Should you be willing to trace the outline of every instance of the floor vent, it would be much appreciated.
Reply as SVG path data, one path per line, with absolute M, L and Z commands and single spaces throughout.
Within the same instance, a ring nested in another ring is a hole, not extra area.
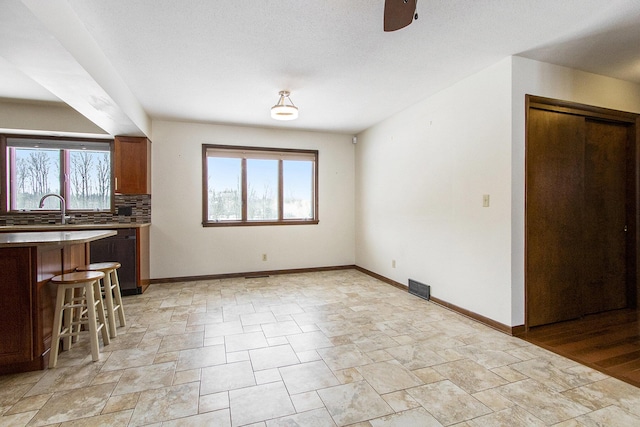
M 263 278 L 267 278 L 270 276 L 268 275 L 253 275 L 249 276 L 245 276 L 245 279 L 252 279 Z
M 430 298 L 430 286 L 416 281 L 411 279 L 408 280 L 409 286 L 409 293 L 410 293 L 424 299 L 429 300 Z

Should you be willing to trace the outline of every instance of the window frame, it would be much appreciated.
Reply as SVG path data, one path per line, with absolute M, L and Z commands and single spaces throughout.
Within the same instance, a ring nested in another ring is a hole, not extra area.
M 202 227 L 263 226 L 288 225 L 310 225 L 319 223 L 318 169 L 319 155 L 318 150 L 291 149 L 225 145 L 213 144 L 202 144 Z M 242 193 L 241 200 L 241 220 L 208 220 L 209 197 L 208 178 L 208 150 L 223 151 L 229 151 L 231 157 L 238 157 L 239 152 L 250 152 L 256 154 L 252 159 L 259 159 L 259 153 L 264 153 L 265 158 L 273 158 L 279 155 L 285 158 L 278 159 L 278 220 L 247 220 L 247 213 L 247 157 L 241 156 L 241 189 Z M 313 217 L 309 219 L 284 219 L 284 199 L 283 160 L 292 159 L 297 155 L 313 156 L 312 185 L 312 201 Z
M 51 147 L 60 150 L 61 161 L 60 166 L 60 195 L 65 199 L 65 211 L 71 213 L 115 213 L 115 205 L 114 179 L 115 165 L 114 139 L 62 137 L 38 135 L 14 134 L 0 134 L 0 181 L 2 196 L 0 200 L 0 212 L 7 214 L 26 214 L 59 212 L 59 209 L 42 209 L 34 210 L 12 209 L 13 201 L 11 197 L 13 190 L 10 174 L 14 173 L 10 163 L 13 157 L 8 154 L 12 146 L 9 140 L 19 139 L 28 140 L 37 140 L 45 143 L 49 140 L 52 144 L 63 143 L 78 144 L 78 150 L 83 143 L 92 144 L 109 144 L 110 170 L 110 186 L 111 190 L 109 208 L 97 210 L 93 209 L 79 209 L 71 208 L 70 185 L 68 177 L 70 162 L 69 150 L 73 150 L 76 148 L 69 148 Z

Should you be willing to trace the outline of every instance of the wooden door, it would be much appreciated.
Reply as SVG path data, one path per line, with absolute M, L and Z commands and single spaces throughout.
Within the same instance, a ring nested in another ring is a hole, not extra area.
M 585 147 L 584 118 L 569 114 L 562 114 L 550 111 L 530 109 L 528 119 L 527 165 L 526 236 L 526 274 L 528 327 L 579 317 L 582 311 L 576 301 L 580 296 L 579 284 L 583 270 L 584 248 L 582 233 L 584 190 L 584 160 Z
M 635 229 L 635 221 L 628 215 L 635 210 L 635 193 L 633 181 L 635 166 L 632 144 L 636 129 L 629 123 L 617 122 L 580 114 L 570 109 L 529 108 L 527 122 L 526 185 L 526 292 L 527 326 L 530 327 L 572 319 L 588 314 L 628 307 L 631 287 L 629 263 L 636 248 L 628 255 L 629 225 Z
M 626 204 L 627 156 L 628 126 L 602 121 L 586 120 L 585 163 L 585 223 L 584 227 L 585 239 L 585 260 L 582 302 L 583 306 L 583 315 L 627 307 L 626 260 L 626 241 L 627 231 Z

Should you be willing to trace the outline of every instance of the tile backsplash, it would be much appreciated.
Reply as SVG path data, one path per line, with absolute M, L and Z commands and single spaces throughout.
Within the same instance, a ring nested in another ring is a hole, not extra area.
M 118 194 L 114 196 L 114 213 L 108 212 L 72 212 L 68 214 L 72 217 L 67 221 L 71 224 L 109 224 L 113 223 L 130 224 L 151 223 L 151 195 L 124 195 Z M 34 211 L 29 212 L 10 213 L 0 215 L 0 226 L 31 225 L 37 225 L 60 224 L 60 212 L 40 212 Z

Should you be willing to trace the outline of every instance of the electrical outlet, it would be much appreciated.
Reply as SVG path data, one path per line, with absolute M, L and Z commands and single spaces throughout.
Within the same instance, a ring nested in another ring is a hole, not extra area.
M 489 207 L 490 205 L 490 195 L 488 194 L 484 194 L 483 197 L 483 207 Z
M 392 268 L 396 268 L 396 260 L 392 260 L 391 264 L 392 266 Z
M 267 261 L 267 254 L 265 253 L 263 254 L 262 255 L 262 261 Z

